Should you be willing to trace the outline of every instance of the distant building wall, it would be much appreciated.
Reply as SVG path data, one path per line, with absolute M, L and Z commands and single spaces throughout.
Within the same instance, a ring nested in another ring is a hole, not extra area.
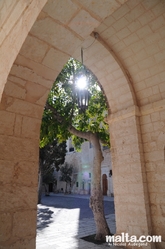
M 90 194 L 91 186 L 92 175 L 93 163 L 93 149 L 90 143 L 88 142 L 84 142 L 81 147 L 81 152 L 76 152 L 72 144 L 70 138 L 67 142 L 67 149 L 68 151 L 66 155 L 65 162 L 66 162 L 72 165 L 74 169 L 73 172 L 72 178 L 71 191 L 72 193 L 81 194 Z M 109 196 L 113 196 L 113 178 L 110 174 L 110 170 L 112 170 L 111 161 L 110 150 L 106 148 L 105 150 L 103 146 L 103 153 L 104 159 L 101 166 L 101 185 L 103 190 L 103 184 L 102 177 L 105 173 L 107 177 L 107 190 L 104 194 Z M 61 186 L 59 178 L 58 177 L 57 190 L 60 191 L 61 187 Z M 70 151 L 70 148 L 73 148 L 73 151 Z

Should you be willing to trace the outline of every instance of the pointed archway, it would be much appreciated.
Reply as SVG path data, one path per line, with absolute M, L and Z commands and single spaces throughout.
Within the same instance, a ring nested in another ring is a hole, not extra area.
M 100 36 L 88 50 L 84 51 L 84 62 L 98 78 L 101 84 L 109 105 L 109 115 L 108 120 L 110 127 L 112 152 L 113 174 L 116 214 L 117 233 L 126 232 L 139 236 L 143 234 L 161 234 L 164 241 L 165 222 L 163 213 L 164 207 L 163 197 L 165 186 L 164 177 L 165 173 L 164 162 L 164 122 L 165 118 L 164 92 L 164 60 L 165 42 L 164 29 L 165 25 L 164 14 L 164 3 L 158 0 L 152 1 L 108 1 L 103 5 L 102 0 L 81 2 L 77 0 L 65 2 L 66 6 L 62 6 L 63 1 L 37 1 L 33 0 L 25 1 L 9 1 L 1 0 L 1 7 L 1 46 L 0 53 L 1 57 L 0 70 L 2 100 L 0 106 L 0 118 L 1 178 L 2 190 L 1 221 L 3 229 L 0 244 L 7 249 L 12 243 L 12 248 L 21 248 L 23 242 L 26 248 L 35 248 L 35 231 L 37 175 L 39 131 L 44 104 L 51 85 L 70 55 L 80 60 L 80 47 L 88 47 L 94 39 L 91 34 L 94 30 Z

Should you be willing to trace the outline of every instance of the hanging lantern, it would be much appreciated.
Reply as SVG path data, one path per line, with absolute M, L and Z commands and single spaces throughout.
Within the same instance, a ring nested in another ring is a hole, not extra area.
M 87 89 L 77 89 L 77 101 L 80 113 L 81 112 L 85 112 L 88 107 L 89 101 L 89 93 Z
M 86 111 L 88 107 L 89 101 L 89 92 L 87 88 L 88 88 L 88 79 L 86 69 L 83 64 L 83 66 L 79 72 L 78 73 L 76 77 L 77 79 L 75 80 L 76 86 L 75 86 L 77 102 L 80 114 Z M 83 49 L 81 49 L 81 55 L 82 65 L 83 63 Z
M 81 70 L 80 69 L 81 73 L 79 71 L 75 78 L 75 82 L 76 82 L 76 77 L 78 81 L 80 81 L 82 82 L 78 84 L 79 86 L 80 87 L 76 87 L 76 84 L 74 84 L 75 89 L 76 93 L 76 96 L 79 109 L 79 112 L 85 112 L 88 107 L 90 96 L 90 94 L 88 90 L 88 82 L 87 71 L 84 65 L 83 60 L 83 50 L 86 49 L 87 49 L 92 46 L 96 39 L 98 39 L 99 35 L 97 32 L 94 32 L 93 35 L 95 39 L 94 40 L 89 46 L 85 48 L 81 48 L 81 62 L 83 66 Z M 86 84 L 84 87 L 84 79 L 83 81 L 81 80 L 85 78 L 86 78 Z

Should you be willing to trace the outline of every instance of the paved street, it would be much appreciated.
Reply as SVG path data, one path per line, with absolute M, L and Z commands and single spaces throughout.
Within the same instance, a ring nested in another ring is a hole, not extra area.
M 84 249 L 91 248 L 111 248 L 107 243 L 101 245 L 97 245 L 93 243 L 82 240 L 81 238 L 95 233 L 95 225 L 92 212 L 89 207 L 89 196 L 68 195 L 58 194 L 51 194 L 51 196 L 42 198 L 42 204 L 38 205 L 37 235 L 36 248 L 39 249 L 74 249 L 79 248 Z M 105 197 L 104 203 L 105 209 L 105 214 L 107 221 L 112 233 L 115 233 L 115 224 L 114 205 L 112 197 Z

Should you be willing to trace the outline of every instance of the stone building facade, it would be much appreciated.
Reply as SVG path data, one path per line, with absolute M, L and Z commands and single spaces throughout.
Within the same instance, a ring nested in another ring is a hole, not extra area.
M 91 187 L 91 183 L 93 178 L 92 171 L 94 166 L 93 163 L 93 150 L 92 145 L 88 142 L 84 142 L 81 147 L 81 151 L 79 152 L 76 151 L 73 146 L 70 139 L 67 142 L 67 153 L 65 158 L 65 162 L 69 163 L 68 164 L 73 166 L 73 172 L 71 186 L 67 186 L 67 190 L 75 194 L 83 194 L 90 195 Z M 104 159 L 101 166 L 101 183 L 103 194 L 103 195 L 112 196 L 114 195 L 113 190 L 113 184 L 112 169 L 110 152 L 109 148 L 106 148 L 102 146 L 102 150 Z M 57 186 L 55 190 L 58 192 L 64 191 L 66 187 L 66 183 L 60 181 L 60 172 L 55 172 L 55 176 L 57 179 Z
M 117 234 L 123 232 L 138 236 L 145 235 L 162 235 L 162 243 L 150 243 L 147 248 L 165 249 L 165 94 L 165 1 L 161 0 L 63 0 L 11 0 L 0 0 L 0 7 L 0 144 L 0 245 L 1 249 L 35 248 L 38 165 L 38 153 L 40 126 L 44 107 L 50 88 L 64 65 L 71 56 L 81 61 L 80 49 L 84 47 L 84 63 L 97 77 L 106 96 L 109 109 L 108 121 L 110 129 L 114 195 Z

